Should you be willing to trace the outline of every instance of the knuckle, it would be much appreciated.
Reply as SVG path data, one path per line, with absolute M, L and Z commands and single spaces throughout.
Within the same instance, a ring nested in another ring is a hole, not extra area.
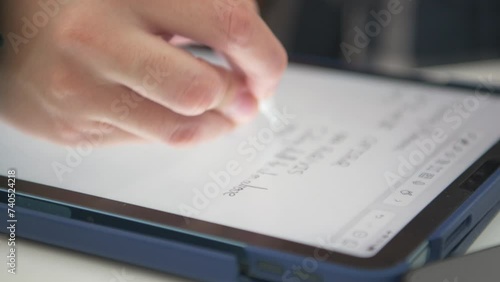
M 53 36 L 53 40 L 55 44 L 59 49 L 67 51 L 77 47 L 88 46 L 96 35 L 88 30 L 88 25 L 79 24 L 77 20 L 68 20 L 64 22 L 64 25 L 59 25 L 55 29 Z
M 231 8 L 228 14 L 227 25 L 227 39 L 229 45 L 236 45 L 242 47 L 246 46 L 249 43 L 254 31 L 257 18 L 254 12 L 247 8 L 242 5 L 237 5 Z
M 194 75 L 189 81 L 186 81 L 182 87 L 181 91 L 178 92 L 176 100 L 176 105 L 181 113 L 187 115 L 199 115 L 214 107 L 221 99 L 221 90 L 220 84 L 217 79 L 211 79 L 208 77 L 198 75 Z
M 74 49 L 85 50 L 90 47 L 106 44 L 103 39 L 106 39 L 102 35 L 102 22 L 96 21 L 90 21 L 87 19 L 95 19 L 95 16 L 91 15 L 90 12 L 83 9 L 77 5 L 68 8 L 57 18 L 57 22 L 52 30 L 52 39 L 56 48 L 62 52 L 72 52 Z
M 48 81 L 50 90 L 52 95 L 59 99 L 64 99 L 74 95 L 76 93 L 75 84 L 73 80 L 71 72 L 68 71 L 62 68 L 57 68 L 50 72 Z

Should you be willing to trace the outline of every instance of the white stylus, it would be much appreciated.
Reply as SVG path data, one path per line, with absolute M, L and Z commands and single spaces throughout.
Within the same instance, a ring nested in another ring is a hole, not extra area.
M 268 99 L 261 102 L 260 101 L 259 109 L 262 114 L 270 121 L 268 122 L 274 122 L 274 121 L 276 118 L 274 113 L 275 107 L 276 109 L 275 101 L 274 97 L 272 97 Z

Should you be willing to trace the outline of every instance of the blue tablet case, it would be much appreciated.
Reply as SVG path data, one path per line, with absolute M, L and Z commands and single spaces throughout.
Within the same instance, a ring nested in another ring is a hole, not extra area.
M 388 269 L 358 269 L 326 262 L 316 261 L 314 259 L 253 246 L 243 246 L 245 257 L 243 263 L 235 254 L 225 251 L 191 245 L 170 240 L 157 238 L 141 234 L 140 230 L 133 232 L 107 227 L 17 206 L 16 211 L 18 222 L 16 232 L 17 236 L 53 245 L 120 261 L 190 278 L 199 281 L 227 282 L 234 281 L 270 281 L 299 282 L 340 281 L 344 282 L 359 281 L 399 281 L 408 270 L 417 265 L 449 256 L 463 253 L 496 214 L 500 206 L 500 168 L 482 184 L 470 198 L 446 220 L 412 256 Z M 7 221 L 7 204 L 0 203 L 0 220 L 4 225 Z M 0 231 L 7 232 L 5 226 Z M 246 266 L 242 270 L 241 265 Z
M 246 247 L 251 267 L 250 274 L 256 277 L 261 277 L 271 281 L 293 282 L 314 281 L 336 281 L 343 282 L 366 281 L 400 281 L 405 273 L 413 267 L 452 255 L 463 254 L 496 214 L 500 207 L 500 168 L 495 173 L 478 188 L 475 193 L 454 212 L 429 238 L 414 254 L 405 261 L 386 269 L 370 270 L 358 269 L 322 262 L 308 262 L 310 268 L 317 268 L 311 273 L 307 271 L 306 258 L 289 255 L 270 250 L 252 247 Z M 280 277 L 258 267 L 263 261 L 280 261 L 285 271 Z M 461 228 L 463 222 L 468 222 L 467 228 Z M 292 273 L 297 269 L 297 273 Z

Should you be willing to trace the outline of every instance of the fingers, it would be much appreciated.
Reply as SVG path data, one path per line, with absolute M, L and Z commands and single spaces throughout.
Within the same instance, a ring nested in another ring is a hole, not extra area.
M 113 48 L 107 52 L 109 57 L 107 69 L 115 82 L 120 83 L 132 89 L 143 96 L 182 115 L 198 115 L 208 110 L 215 108 L 221 104 L 226 96 L 232 96 L 238 85 L 229 81 L 224 81 L 217 71 L 209 66 L 208 64 L 196 59 L 186 52 L 168 44 L 158 38 L 135 29 L 126 38 L 123 34 L 119 39 L 127 48 Z M 232 93 L 225 93 L 231 91 Z
M 98 147 L 121 144 L 138 143 L 144 142 L 145 139 L 120 129 L 112 125 L 100 122 L 93 122 L 93 125 L 91 129 L 85 130 L 83 131 L 79 141 L 72 145 L 81 146 L 85 146 L 85 144 L 92 144 L 93 147 Z
M 173 146 L 189 145 L 213 138 L 228 132 L 234 128 L 234 123 L 217 111 L 209 111 L 200 115 L 189 117 L 178 114 L 131 91 L 121 86 L 110 86 L 105 93 L 101 96 L 102 101 L 96 104 L 97 108 L 93 109 L 94 114 L 92 119 L 101 121 L 111 125 L 131 134 L 149 140 L 166 143 Z M 104 107 L 99 109 L 99 105 L 111 105 L 111 109 Z
M 135 7 L 146 21 L 158 32 L 167 32 L 173 34 L 178 34 L 209 46 L 224 53 L 245 76 L 248 84 L 254 94 L 260 97 L 264 97 L 274 90 L 287 64 L 287 57 L 283 47 L 256 12 L 252 1 L 244 0 L 209 0 L 205 1 L 195 0 L 148 0 L 147 3 L 137 2 Z
M 257 109 L 257 103 L 246 90 L 244 84 L 241 79 L 228 71 L 196 58 L 187 52 L 165 43 L 162 38 L 153 36 L 137 29 L 129 32 L 127 37 L 121 37 L 124 41 L 122 46 L 128 46 L 128 48 L 110 48 L 106 67 L 108 77 L 115 82 L 124 85 L 150 100 L 181 115 L 190 116 L 196 116 L 213 109 L 220 109 L 236 122 L 244 121 L 254 116 Z
M 231 119 L 231 120 L 237 124 L 245 123 L 248 122 L 256 116 L 258 112 L 259 108 L 259 104 L 256 98 L 251 94 L 245 90 L 238 92 L 219 107 L 216 109 L 220 112 Z

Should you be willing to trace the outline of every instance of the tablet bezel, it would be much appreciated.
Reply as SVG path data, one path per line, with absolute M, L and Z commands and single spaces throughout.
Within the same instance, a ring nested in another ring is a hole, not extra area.
M 218 238 L 219 242 L 237 242 L 233 245 L 239 253 L 239 245 L 251 245 L 299 255 L 311 258 L 318 246 L 310 246 L 264 235 L 169 213 L 75 192 L 64 189 L 44 185 L 18 179 L 16 184 L 18 196 L 23 196 L 58 205 L 71 209 L 72 218 L 76 220 L 83 220 L 114 227 L 128 229 L 127 221 L 145 225 L 150 224 L 149 232 L 154 236 L 166 236 L 170 239 L 204 246 L 213 245 L 217 242 L 207 237 Z M 337 264 L 342 264 L 364 269 L 390 267 L 408 258 L 428 237 L 439 226 L 462 204 L 473 194 L 473 189 L 464 185 L 471 175 L 488 162 L 495 162 L 496 166 L 500 161 L 500 140 L 476 161 L 411 221 L 373 257 L 367 258 L 357 257 L 329 250 L 330 255 L 326 261 Z M 444 85 L 412 79 L 412 81 L 418 81 L 440 87 Z M 6 177 L 0 175 L 0 183 L 7 183 Z M 462 88 L 475 89 L 458 85 L 448 85 Z M 493 91 L 489 90 L 493 94 L 498 94 L 497 90 Z M 402 76 L 396 79 L 404 79 Z M 167 231 L 162 233 L 160 229 Z

